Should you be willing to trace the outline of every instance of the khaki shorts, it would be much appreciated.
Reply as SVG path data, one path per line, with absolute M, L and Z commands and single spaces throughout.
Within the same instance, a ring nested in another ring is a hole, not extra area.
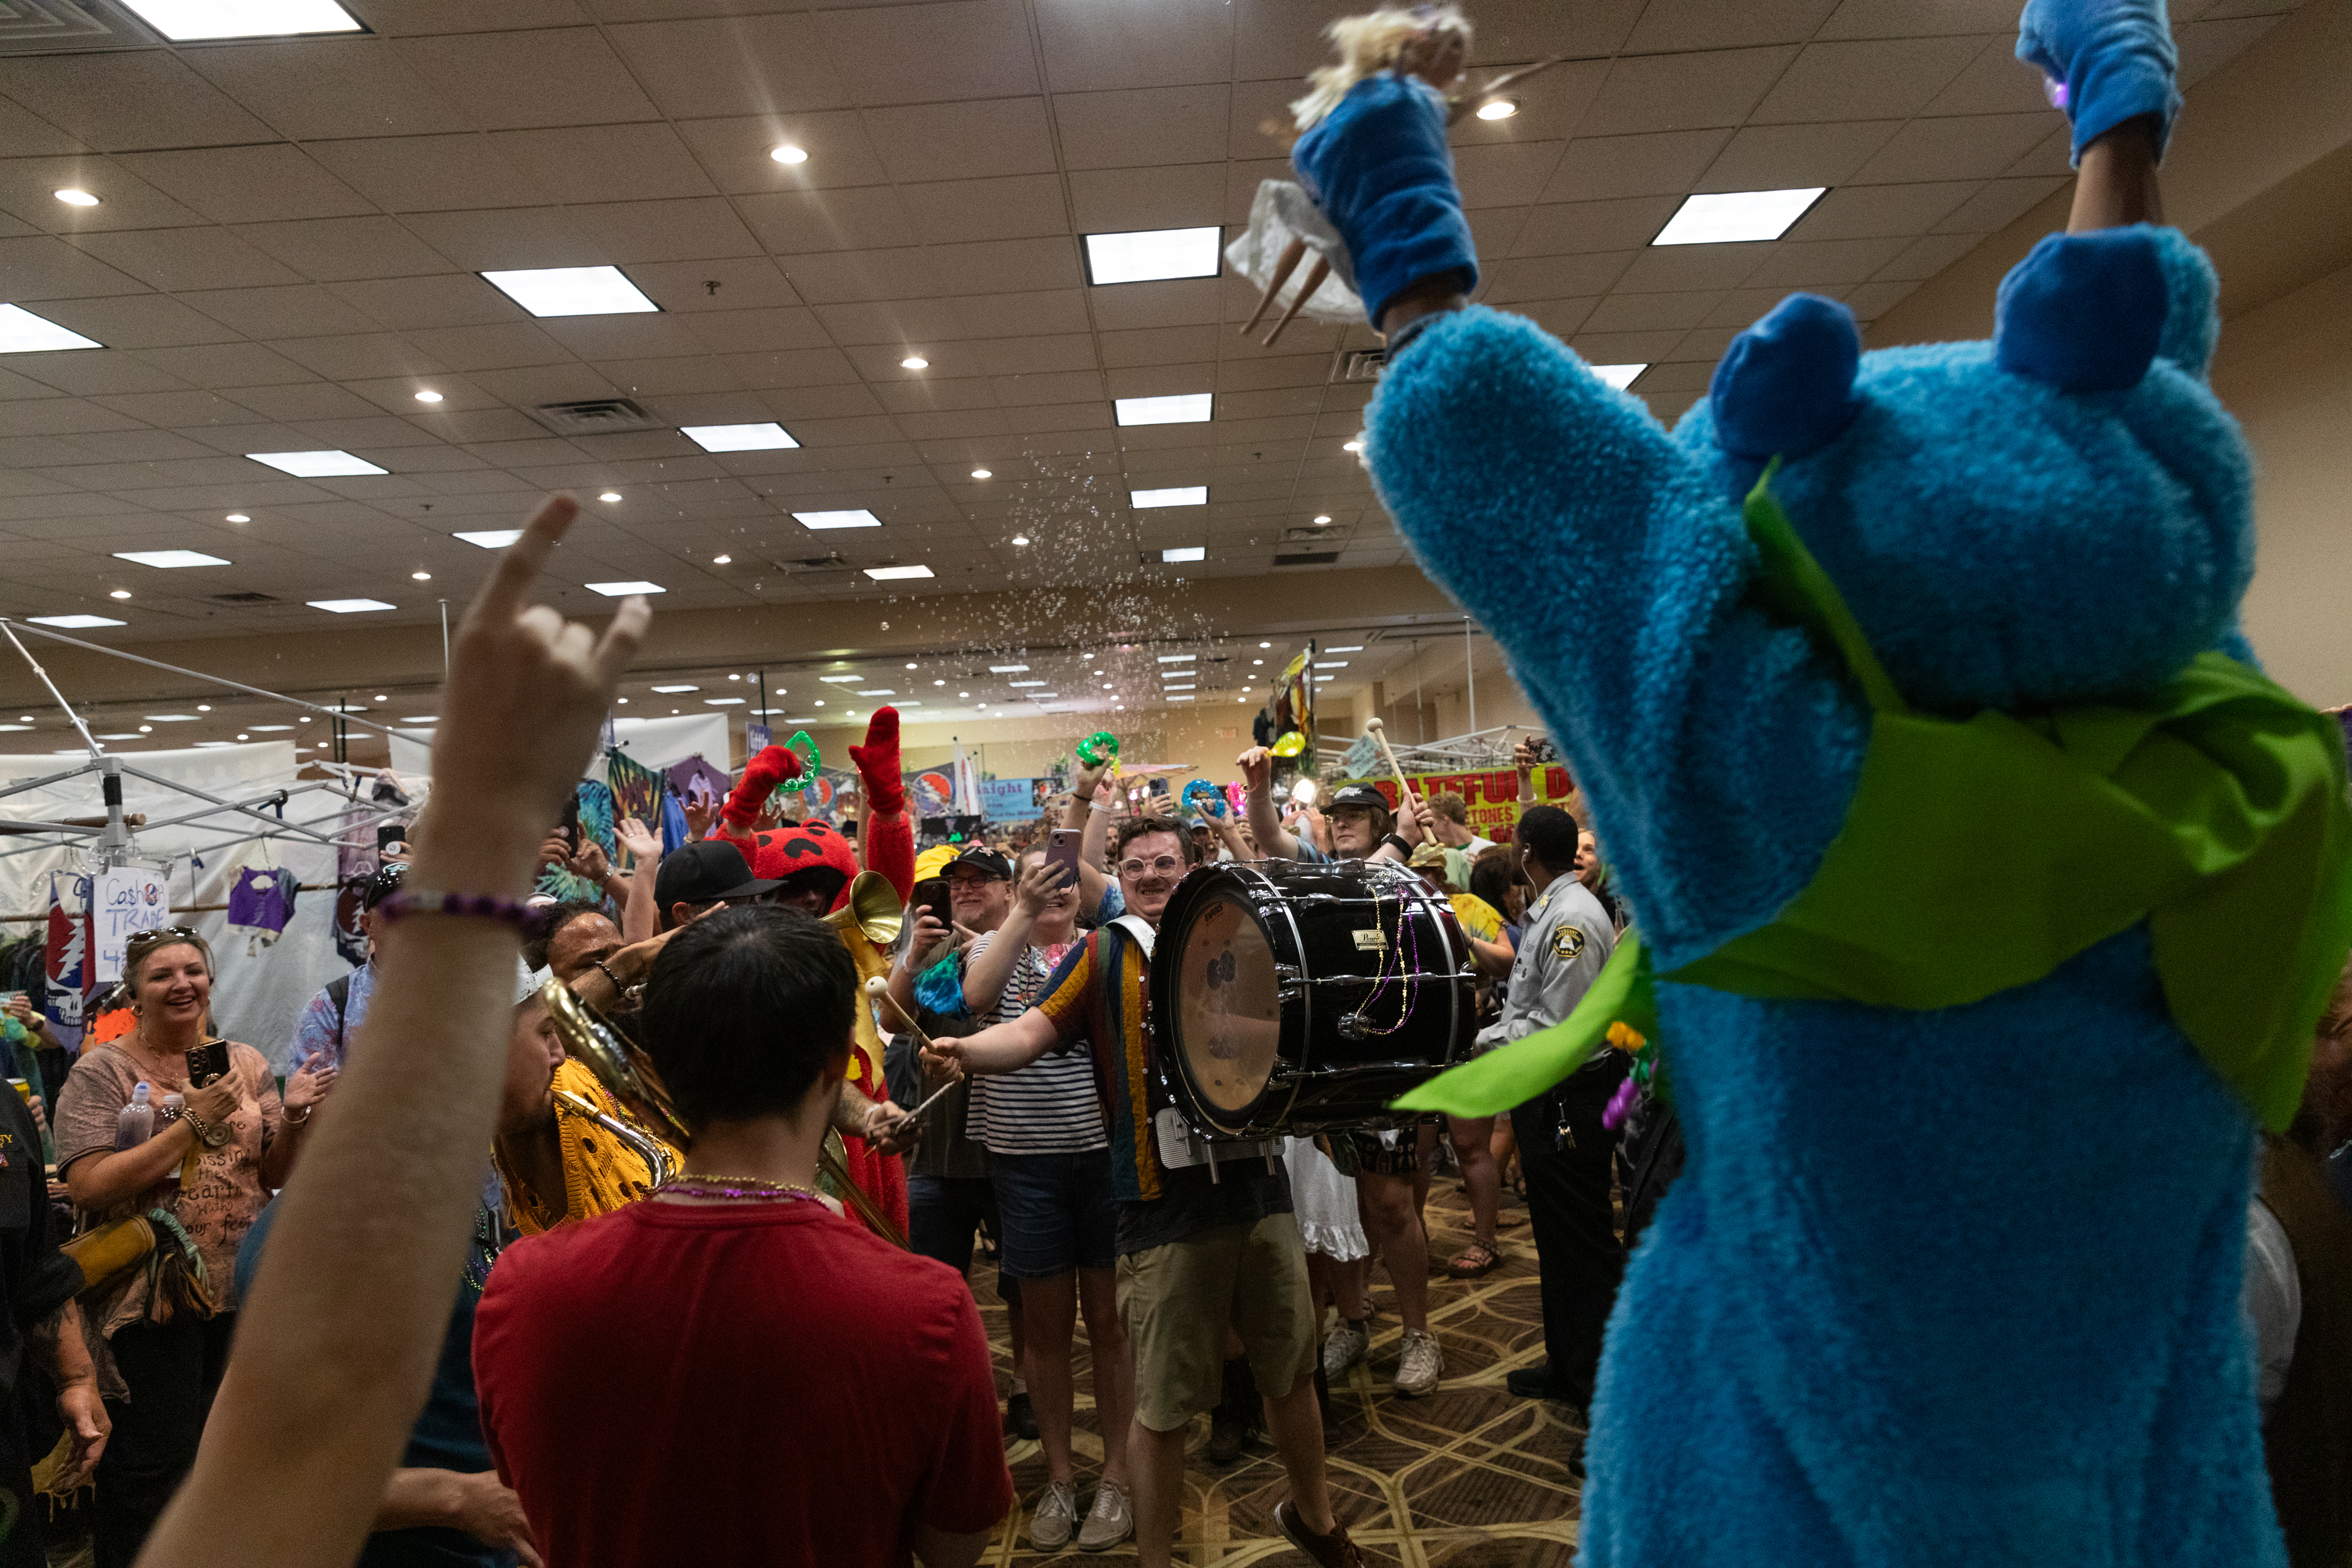
M 1268 1399 L 1286 1394 L 1314 1370 L 1320 1351 L 1318 1324 L 1310 1300 L 1302 1241 L 1293 1214 L 1282 1213 L 1248 1224 L 1229 1225 L 1118 1259 L 1118 1304 L 1135 1359 L 1135 1417 L 1151 1431 L 1172 1432 L 1221 1398 L 1225 1330 L 1229 1321 L 1243 1341 L 1258 1390 Z

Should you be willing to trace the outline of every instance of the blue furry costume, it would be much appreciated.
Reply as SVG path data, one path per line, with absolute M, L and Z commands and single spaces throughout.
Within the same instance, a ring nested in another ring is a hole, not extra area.
M 1811 635 L 1762 607 L 1739 501 L 1774 455 L 1773 489 L 1906 698 L 1932 713 L 2033 710 L 2144 691 L 2212 647 L 2248 658 L 2234 625 L 2253 558 L 2250 460 L 2205 379 L 2217 332 L 2214 273 L 2177 231 L 2139 227 L 2047 239 L 2004 284 L 1997 340 L 1862 353 L 1851 316 L 1833 302 L 1799 295 L 1734 343 L 1706 399 L 1669 432 L 1531 321 L 1478 307 L 1426 317 L 1393 353 L 1366 425 L 1375 484 L 1428 573 L 1495 634 L 1570 760 L 1662 973 L 1763 925 L 1809 885 L 1845 818 L 1870 734 L 1870 710 Z M 2168 1013 L 2142 927 L 2086 947 L 2033 984 L 1937 1012 L 1780 1000 L 1664 983 L 1657 994 L 1690 1161 L 1632 1261 L 1611 1321 L 1591 1423 L 1581 1561 L 1590 1565 L 2281 1564 L 2239 1298 L 2253 1122 Z M 1384 77 L 1363 82 L 1297 145 L 1297 168 L 1348 241 L 1370 313 L 1432 272 L 1476 273 L 1465 230 L 1425 217 L 1444 109 L 1425 87 Z M 2160 2 L 2036 4 L 2020 50 L 2069 86 L 2077 141 L 2176 104 Z M 1992 906 L 1984 922 L 2032 921 L 2032 908 Z

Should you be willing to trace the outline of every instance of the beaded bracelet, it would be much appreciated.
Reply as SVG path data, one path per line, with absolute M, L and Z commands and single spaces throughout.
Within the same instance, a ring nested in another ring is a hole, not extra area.
M 486 919 L 508 924 L 527 934 L 538 926 L 543 918 L 541 909 L 490 895 L 437 891 L 426 889 L 404 888 L 380 900 L 373 911 L 387 923 L 413 916 L 436 914 Z

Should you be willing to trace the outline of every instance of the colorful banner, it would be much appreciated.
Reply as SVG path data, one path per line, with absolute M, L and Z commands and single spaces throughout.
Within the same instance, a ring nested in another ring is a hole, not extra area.
M 1509 841 L 1519 816 L 1517 775 L 1515 770 L 1505 770 L 1407 775 L 1415 794 L 1424 796 L 1447 792 L 1463 796 L 1469 826 L 1474 833 L 1499 843 Z M 1537 770 L 1530 775 L 1541 804 L 1559 805 L 1573 794 L 1569 770 L 1555 763 Z M 1362 782 L 1379 789 L 1393 809 L 1396 799 L 1396 784 L 1392 776 L 1342 780 L 1337 787 Z
M 903 775 L 903 784 L 909 811 L 918 817 L 938 817 L 955 814 L 954 781 L 950 768 L 934 768 Z
M 90 910 L 92 878 L 72 872 L 52 871 L 49 875 L 43 1013 L 61 1029 L 78 1031 L 83 1026 L 88 1000 L 94 988 Z
M 660 832 L 662 798 L 667 787 L 667 779 L 616 749 L 606 753 L 606 781 L 612 793 L 616 818 L 634 818 L 656 833 Z
M 1038 813 L 1036 781 L 1029 778 L 983 780 L 979 784 L 981 811 L 990 822 L 1005 823 L 1029 820 Z

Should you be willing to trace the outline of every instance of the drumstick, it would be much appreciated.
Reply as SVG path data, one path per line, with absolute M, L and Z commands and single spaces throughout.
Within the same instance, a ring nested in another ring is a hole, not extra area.
M 1400 793 L 1400 809 L 1403 808 L 1407 797 L 1411 792 L 1405 774 L 1385 736 L 1383 721 L 1374 716 L 1367 721 L 1367 732 L 1374 739 L 1384 757 L 1397 783 Z
M 863 989 L 869 999 L 878 997 L 887 1001 L 916 1037 L 924 1051 L 936 1051 L 932 1042 L 889 993 L 887 979 L 877 976 L 866 981 Z M 908 1120 L 919 1117 L 961 1080 L 960 1076 L 932 1093 L 906 1113 Z

